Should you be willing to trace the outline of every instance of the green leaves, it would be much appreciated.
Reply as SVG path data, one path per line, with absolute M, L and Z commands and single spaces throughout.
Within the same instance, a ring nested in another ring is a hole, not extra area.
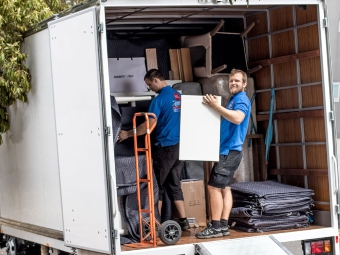
M 23 33 L 31 27 L 41 21 L 53 15 L 53 13 L 57 13 L 68 8 L 72 5 L 81 1 L 71 1 L 68 5 L 65 0 L 1 0 L 0 9 L 0 145 L 2 142 L 1 134 L 5 132 L 9 129 L 8 107 L 18 100 L 25 102 L 27 101 L 27 94 L 31 88 L 30 81 L 30 76 L 28 70 L 23 64 L 27 56 L 21 53 L 20 48 L 23 41 Z

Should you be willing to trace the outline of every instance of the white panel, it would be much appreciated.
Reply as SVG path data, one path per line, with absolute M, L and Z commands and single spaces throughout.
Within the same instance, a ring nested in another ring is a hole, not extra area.
M 220 128 L 221 117 L 217 112 L 210 107 L 202 104 L 203 96 L 195 96 L 181 95 L 181 107 L 180 130 L 180 153 L 179 160 L 186 160 L 213 161 L 219 161 Z M 221 105 L 221 97 L 218 97 L 219 102 Z
M 103 140 L 105 136 L 102 117 L 100 82 L 98 58 L 97 31 L 95 7 L 49 23 L 53 77 L 53 82 L 57 137 L 63 212 L 65 245 L 108 253 L 112 252 L 111 247 L 105 160 L 105 153 Z
M 287 252 L 285 251 L 276 243 L 268 236 L 256 236 L 258 237 L 242 238 L 236 239 L 202 243 L 201 246 L 203 246 L 208 250 L 210 254 L 226 254 L 225 251 L 228 251 L 228 254 L 239 255 L 246 255 L 250 254 L 255 255 L 287 255 Z
M 49 34 L 47 29 L 25 39 L 22 49 L 28 56 L 26 64 L 30 71 L 32 78 L 31 82 L 32 88 L 28 95 L 28 103 L 17 102 L 9 108 L 10 122 L 11 129 L 3 136 L 4 144 L 0 146 L 0 163 L 1 217 L 57 230 L 62 230 L 62 223 L 61 202 L 57 156 L 52 88 L 52 80 L 49 49 Z

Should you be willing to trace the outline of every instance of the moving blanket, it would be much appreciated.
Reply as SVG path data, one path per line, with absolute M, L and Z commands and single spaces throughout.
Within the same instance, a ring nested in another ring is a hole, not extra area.
M 313 190 L 298 187 L 280 183 L 273 181 L 266 181 L 262 182 L 245 182 L 232 184 L 231 187 L 232 191 L 242 193 L 251 197 L 276 198 L 276 199 L 281 198 L 286 198 L 290 196 L 310 196 L 314 195 Z
M 230 216 L 230 221 L 235 229 L 237 229 L 248 232 L 260 232 L 294 228 L 309 227 L 309 217 L 311 206 L 313 206 L 313 199 L 311 198 L 314 193 L 312 190 L 297 187 L 273 181 L 266 181 L 264 182 L 248 182 L 232 184 L 231 188 L 233 193 L 234 201 Z
M 136 192 L 136 178 L 135 157 L 116 157 L 115 163 L 116 171 L 116 178 L 117 192 L 118 196 L 131 194 Z M 145 155 L 138 155 L 139 175 L 140 178 L 144 178 L 146 175 L 146 159 Z M 141 183 L 140 186 L 142 190 L 146 185 L 146 183 Z
M 263 220 L 260 218 L 239 218 L 236 220 L 240 223 L 243 223 L 257 228 L 274 226 L 278 226 L 281 224 L 291 223 L 295 222 L 300 223 L 307 224 L 309 219 L 306 215 L 301 215 L 297 216 L 292 216 L 278 217 L 270 219 Z
M 122 215 L 124 219 L 127 224 L 130 236 L 128 238 L 132 242 L 139 242 L 140 240 L 139 223 L 138 208 L 137 195 L 138 194 L 134 193 L 123 197 L 121 201 L 121 208 L 123 208 L 123 212 Z M 160 222 L 160 218 L 157 207 L 158 201 L 158 187 L 155 176 L 153 173 L 154 182 L 153 183 L 155 203 L 154 206 L 154 210 L 157 222 Z M 148 209 L 148 204 L 147 187 L 141 189 L 141 208 Z M 149 217 L 148 213 L 142 213 L 144 219 L 147 219 Z
M 261 210 L 259 210 L 249 207 L 235 207 L 237 208 L 232 208 L 230 215 L 231 218 L 248 218 L 250 217 L 255 218 L 259 218 L 268 219 L 280 217 L 295 216 L 300 215 L 300 213 L 298 212 L 281 213 L 273 214 L 262 214 Z
M 306 198 L 305 201 L 298 201 L 295 203 L 291 201 L 288 203 L 284 201 L 279 201 L 275 200 L 275 201 L 270 203 L 266 203 L 247 201 L 234 201 L 233 204 L 234 207 L 242 207 L 246 205 L 252 208 L 261 210 L 263 213 L 284 212 L 296 211 L 300 211 L 307 207 L 308 208 L 313 205 L 314 200 L 310 198 Z
M 293 222 L 281 223 L 276 225 L 263 227 L 256 227 L 250 226 L 246 224 L 242 224 L 241 222 L 235 221 L 237 223 L 232 227 L 235 229 L 243 231 L 250 233 L 261 232 L 265 232 L 279 230 L 293 229 L 300 228 L 306 228 L 309 226 L 309 222 Z

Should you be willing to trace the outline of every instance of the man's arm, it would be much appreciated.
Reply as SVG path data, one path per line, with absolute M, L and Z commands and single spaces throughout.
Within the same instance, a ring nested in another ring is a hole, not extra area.
M 239 124 L 244 120 L 245 116 L 245 115 L 242 111 L 238 110 L 231 110 L 227 109 L 219 104 L 216 96 L 214 95 L 208 94 L 205 96 L 203 96 L 203 101 L 202 103 L 211 107 L 217 111 L 222 117 L 231 122 L 235 124 Z
M 128 131 L 122 130 L 121 130 L 118 136 L 118 141 L 119 143 L 128 138 L 133 136 L 133 129 Z M 146 122 L 144 122 L 136 128 L 137 136 L 142 135 L 147 133 L 146 126 Z M 149 128 L 151 128 L 154 124 L 156 120 L 153 118 L 149 118 Z

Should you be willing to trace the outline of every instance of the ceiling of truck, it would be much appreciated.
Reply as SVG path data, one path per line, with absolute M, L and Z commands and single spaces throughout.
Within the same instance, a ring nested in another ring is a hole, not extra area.
M 165 33 L 169 33 L 169 30 L 179 32 L 182 30 L 191 31 L 200 31 L 197 33 L 201 33 L 201 30 L 208 26 L 208 30 L 219 23 L 221 19 L 226 20 L 236 20 L 243 25 L 243 19 L 245 16 L 267 11 L 278 7 L 268 6 L 251 6 L 247 7 L 233 6 L 209 6 L 205 5 L 201 7 L 162 7 L 116 8 L 112 7 L 106 8 L 106 22 L 107 30 L 112 30 L 119 34 L 136 33 L 140 34 Z M 228 32 L 240 32 L 238 31 L 233 31 L 233 23 L 228 27 L 227 25 Z

